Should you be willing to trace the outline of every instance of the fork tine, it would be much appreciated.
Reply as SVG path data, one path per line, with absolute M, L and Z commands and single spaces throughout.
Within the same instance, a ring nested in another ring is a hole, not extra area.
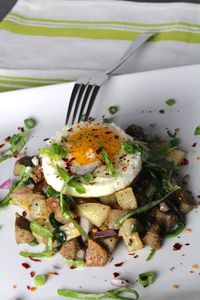
M 80 87 L 80 86 L 81 85 L 76 83 L 73 88 L 69 103 L 68 108 L 66 119 L 65 124 L 67 124 L 69 120 L 71 112 L 74 102 L 75 99 L 78 91 Z
M 88 106 L 85 117 L 85 121 L 89 120 L 88 119 L 93 106 L 95 99 L 100 88 L 100 86 L 96 85 L 95 84 L 91 95 L 90 98 Z
M 86 105 L 88 99 L 93 86 L 94 85 L 90 85 L 90 83 L 87 87 L 82 103 L 78 119 L 78 122 L 80 122 L 83 115 L 84 109 Z
M 76 115 L 81 101 L 83 94 L 87 86 L 88 85 L 82 84 L 81 86 L 77 97 L 75 106 L 73 115 L 72 119 L 72 123 L 73 125 L 76 118 Z

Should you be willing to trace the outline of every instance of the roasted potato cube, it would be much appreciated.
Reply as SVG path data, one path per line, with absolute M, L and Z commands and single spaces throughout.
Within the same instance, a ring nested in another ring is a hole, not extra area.
M 16 242 L 17 244 L 24 243 L 28 243 L 34 240 L 34 237 L 31 232 L 30 227 L 30 221 L 24 217 L 16 213 L 15 228 L 15 234 Z
M 40 219 L 40 223 L 42 223 L 46 221 L 48 219 L 49 215 L 46 205 L 46 200 L 43 198 L 37 198 L 33 200 L 32 205 L 30 209 L 30 219 L 33 220 L 37 220 L 38 223 Z
M 45 197 L 41 195 L 31 193 L 21 194 L 16 191 L 17 192 L 12 193 L 11 196 L 13 203 L 19 206 L 24 210 L 27 212 L 29 212 L 33 203 L 34 200 L 45 200 Z
M 111 194 L 109 195 L 100 197 L 101 204 L 102 203 L 106 205 L 110 205 L 109 206 L 114 208 L 117 207 L 118 207 L 117 199 L 116 198 L 115 194 Z
M 136 199 L 132 189 L 133 188 L 129 187 L 115 193 L 117 201 L 120 207 L 125 210 L 131 210 L 137 208 L 137 199 Z
M 138 224 L 137 220 L 133 218 L 129 218 L 128 220 L 127 218 L 121 226 L 119 232 L 119 236 L 122 236 L 124 242 L 127 248 L 129 253 L 133 253 L 136 250 L 143 248 L 143 244 L 139 236 L 138 232 L 131 232 L 131 228 L 133 224 Z
M 86 255 L 85 258 L 86 262 L 86 266 L 103 266 L 107 263 L 108 259 L 108 256 L 106 251 L 104 248 L 94 241 L 90 239 L 88 241 L 88 247 L 86 251 Z
M 101 242 L 101 243 L 104 247 L 109 253 L 112 253 L 116 246 L 118 241 L 118 237 L 114 236 L 112 237 L 107 237 L 102 239 Z
M 75 259 L 77 258 L 77 254 L 79 249 L 79 246 L 77 238 L 74 238 L 69 241 L 65 242 L 62 246 L 60 250 L 60 254 L 67 259 Z
M 181 164 L 185 156 L 185 153 L 183 151 L 176 149 L 175 149 L 171 151 L 170 152 L 166 157 L 166 161 L 167 160 L 171 162 L 174 162 L 174 165 L 177 166 Z
M 107 220 L 105 221 L 105 225 L 107 225 L 109 229 L 116 229 L 115 225 L 118 220 L 127 212 L 126 210 L 116 209 L 110 209 L 109 211 Z
M 77 211 L 78 215 L 84 217 L 90 221 L 93 224 L 98 227 L 100 227 L 105 221 L 107 219 L 110 208 L 109 206 L 98 203 L 86 203 L 78 205 L 77 206 Z
M 62 226 L 60 226 L 60 228 L 66 235 L 67 241 L 71 240 L 81 235 L 79 231 L 72 222 L 70 222 Z

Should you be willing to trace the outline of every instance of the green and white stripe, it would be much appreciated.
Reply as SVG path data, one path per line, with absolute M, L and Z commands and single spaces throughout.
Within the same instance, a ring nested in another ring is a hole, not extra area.
M 74 80 L 80 76 L 100 70 L 106 69 L 117 59 L 127 46 L 129 42 L 142 33 L 152 31 L 160 32 L 146 44 L 140 52 L 135 55 L 127 67 L 127 71 L 133 72 L 200 62 L 200 6 L 193 4 L 174 3 L 170 4 L 141 4 L 123 1 L 91 1 L 45 0 L 45 10 L 43 0 L 18 0 L 17 4 L 0 24 L 0 62 L 0 91 L 3 91 L 59 83 Z

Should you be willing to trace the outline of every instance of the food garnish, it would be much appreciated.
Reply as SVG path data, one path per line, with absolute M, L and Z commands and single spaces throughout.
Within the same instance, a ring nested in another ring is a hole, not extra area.
M 173 99 L 168 99 L 164 102 L 169 106 L 172 106 L 177 102 Z
M 200 135 L 200 126 L 198 126 L 195 128 L 194 135 Z
M 156 273 L 154 272 L 146 272 L 139 274 L 139 275 L 138 279 L 140 284 L 144 287 L 150 286 L 149 285 L 154 283 L 156 279 Z
M 36 286 L 41 286 L 45 284 L 47 279 L 46 275 L 42 274 L 39 274 L 34 277 L 34 282 Z

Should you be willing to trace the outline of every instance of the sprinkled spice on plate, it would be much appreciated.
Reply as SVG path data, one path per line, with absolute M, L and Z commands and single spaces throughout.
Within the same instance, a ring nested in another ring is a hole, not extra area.
M 113 266 L 117 267 L 121 267 L 124 263 L 125 262 L 119 262 L 121 263 L 117 263 Z
M 181 249 L 182 247 L 183 246 L 179 243 L 175 243 L 173 246 L 173 250 L 176 251 Z
M 22 263 L 21 265 L 26 269 L 30 268 L 31 266 L 27 263 Z

